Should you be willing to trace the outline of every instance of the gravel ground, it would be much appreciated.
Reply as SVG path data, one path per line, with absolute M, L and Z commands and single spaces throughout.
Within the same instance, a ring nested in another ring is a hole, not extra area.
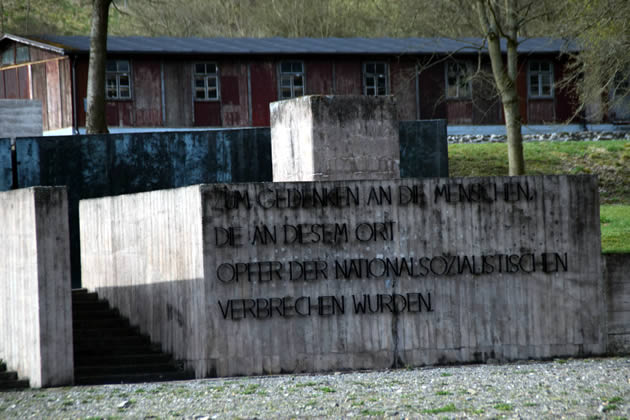
M 473 365 L 313 375 L 292 375 L 212 379 L 178 382 L 72 387 L 4 392 L 0 392 L 0 419 L 38 418 L 67 419 L 131 418 L 136 419 L 180 418 L 191 419 L 222 418 L 310 418 L 317 417 L 472 418 L 591 418 L 614 419 L 630 417 L 630 357 L 619 358 L 573 359 L 548 362 L 528 362 L 500 365 Z

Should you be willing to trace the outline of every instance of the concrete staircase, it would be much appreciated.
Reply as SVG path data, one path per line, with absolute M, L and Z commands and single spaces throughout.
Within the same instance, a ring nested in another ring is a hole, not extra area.
M 111 308 L 106 300 L 99 300 L 97 293 L 90 293 L 85 289 L 74 289 L 72 293 L 73 327 L 75 378 L 75 385 L 147 382 L 194 379 L 194 372 L 184 370 L 176 364 L 171 355 L 162 353 L 159 344 L 151 343 L 150 338 L 140 333 L 137 327 L 131 326 L 128 320 L 122 317 L 117 310 Z
M 0 390 L 21 389 L 29 387 L 29 380 L 19 380 L 16 372 L 11 371 L 7 371 L 6 364 L 0 359 Z

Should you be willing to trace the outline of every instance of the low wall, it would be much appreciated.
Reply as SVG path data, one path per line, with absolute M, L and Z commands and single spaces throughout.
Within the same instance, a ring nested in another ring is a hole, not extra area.
M 11 99 L 0 99 L 0 135 L 7 138 L 16 137 L 42 136 L 43 132 L 42 108 L 42 104 L 40 100 Z
M 610 354 L 630 354 L 630 254 L 606 254 L 603 256 L 604 264 L 604 274 L 607 286 L 608 320 L 608 350 Z
M 2 223 L 0 230 L 0 254 L 4 258 L 0 268 L 0 278 L 2 282 L 0 289 L 0 358 L 6 362 L 10 370 L 16 370 L 21 378 L 29 378 L 31 387 L 39 387 L 72 384 L 74 375 L 73 358 L 71 292 L 68 279 L 70 275 L 67 196 L 65 188 L 39 187 L 0 193 L 0 219 Z
M 80 242 L 78 212 L 80 199 L 100 197 L 180 187 L 204 183 L 227 182 L 260 182 L 272 180 L 270 128 L 230 129 L 206 131 L 143 133 L 23 138 L 17 140 L 18 182 L 20 187 L 66 185 L 68 190 L 71 244 L 72 287 L 80 287 Z M 446 130 L 446 120 L 400 122 L 400 136 L 401 152 L 405 151 L 406 156 L 401 156 L 401 175 L 405 177 L 425 177 L 448 176 Z M 12 183 L 10 139 L 0 139 L 0 191 L 10 190 Z
M 107 297 L 122 313 L 196 372 L 197 377 L 406 366 L 605 354 L 608 334 L 601 258 L 597 180 L 590 176 L 548 176 L 445 179 L 203 185 L 182 189 L 81 201 L 81 231 L 84 284 Z

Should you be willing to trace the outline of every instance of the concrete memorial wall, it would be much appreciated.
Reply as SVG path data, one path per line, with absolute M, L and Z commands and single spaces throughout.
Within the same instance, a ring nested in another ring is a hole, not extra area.
M 39 387 L 72 384 L 74 379 L 72 332 L 72 315 L 70 281 L 70 261 L 67 196 L 65 188 L 53 187 L 37 187 L 0 193 L 0 254 L 4 260 L 0 267 L 0 359 L 5 361 L 9 369 L 17 371 L 20 379 L 28 378 L 32 387 Z
M 216 184 L 80 201 L 82 272 L 85 286 L 98 291 L 169 352 L 195 370 L 197 377 L 389 367 L 602 354 L 606 351 L 607 317 L 601 259 L 597 179 L 590 176 L 539 176 L 533 177 L 451 178 L 285 183 Z
M 70 216 L 72 287 L 80 287 L 80 261 L 78 203 L 80 199 L 149 191 L 212 182 L 263 182 L 272 180 L 270 127 L 251 129 L 226 129 L 206 131 L 140 133 L 17 138 L 17 167 L 12 167 L 10 147 L 11 139 L 0 139 L 0 191 L 9 190 L 12 185 L 12 174 L 17 171 L 19 187 L 67 185 Z M 401 152 L 401 175 L 407 177 L 425 177 L 448 176 L 446 120 L 424 120 L 420 121 L 402 121 L 399 125 Z

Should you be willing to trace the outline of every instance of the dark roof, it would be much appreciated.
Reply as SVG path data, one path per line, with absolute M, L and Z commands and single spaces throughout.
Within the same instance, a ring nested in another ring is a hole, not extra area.
M 484 46 L 482 38 L 463 38 L 459 39 L 439 38 L 185 38 L 163 37 L 141 37 L 135 36 L 123 37 L 109 36 L 108 41 L 108 53 L 179 54 L 248 55 L 253 54 L 358 54 L 381 55 L 421 54 L 476 53 Z M 555 53 L 567 51 L 576 51 L 575 44 L 561 39 L 543 38 L 529 38 L 522 41 L 517 49 L 522 53 Z M 64 36 L 42 35 L 27 38 L 31 40 L 49 44 L 63 49 L 65 53 L 87 53 L 89 49 L 89 36 Z

